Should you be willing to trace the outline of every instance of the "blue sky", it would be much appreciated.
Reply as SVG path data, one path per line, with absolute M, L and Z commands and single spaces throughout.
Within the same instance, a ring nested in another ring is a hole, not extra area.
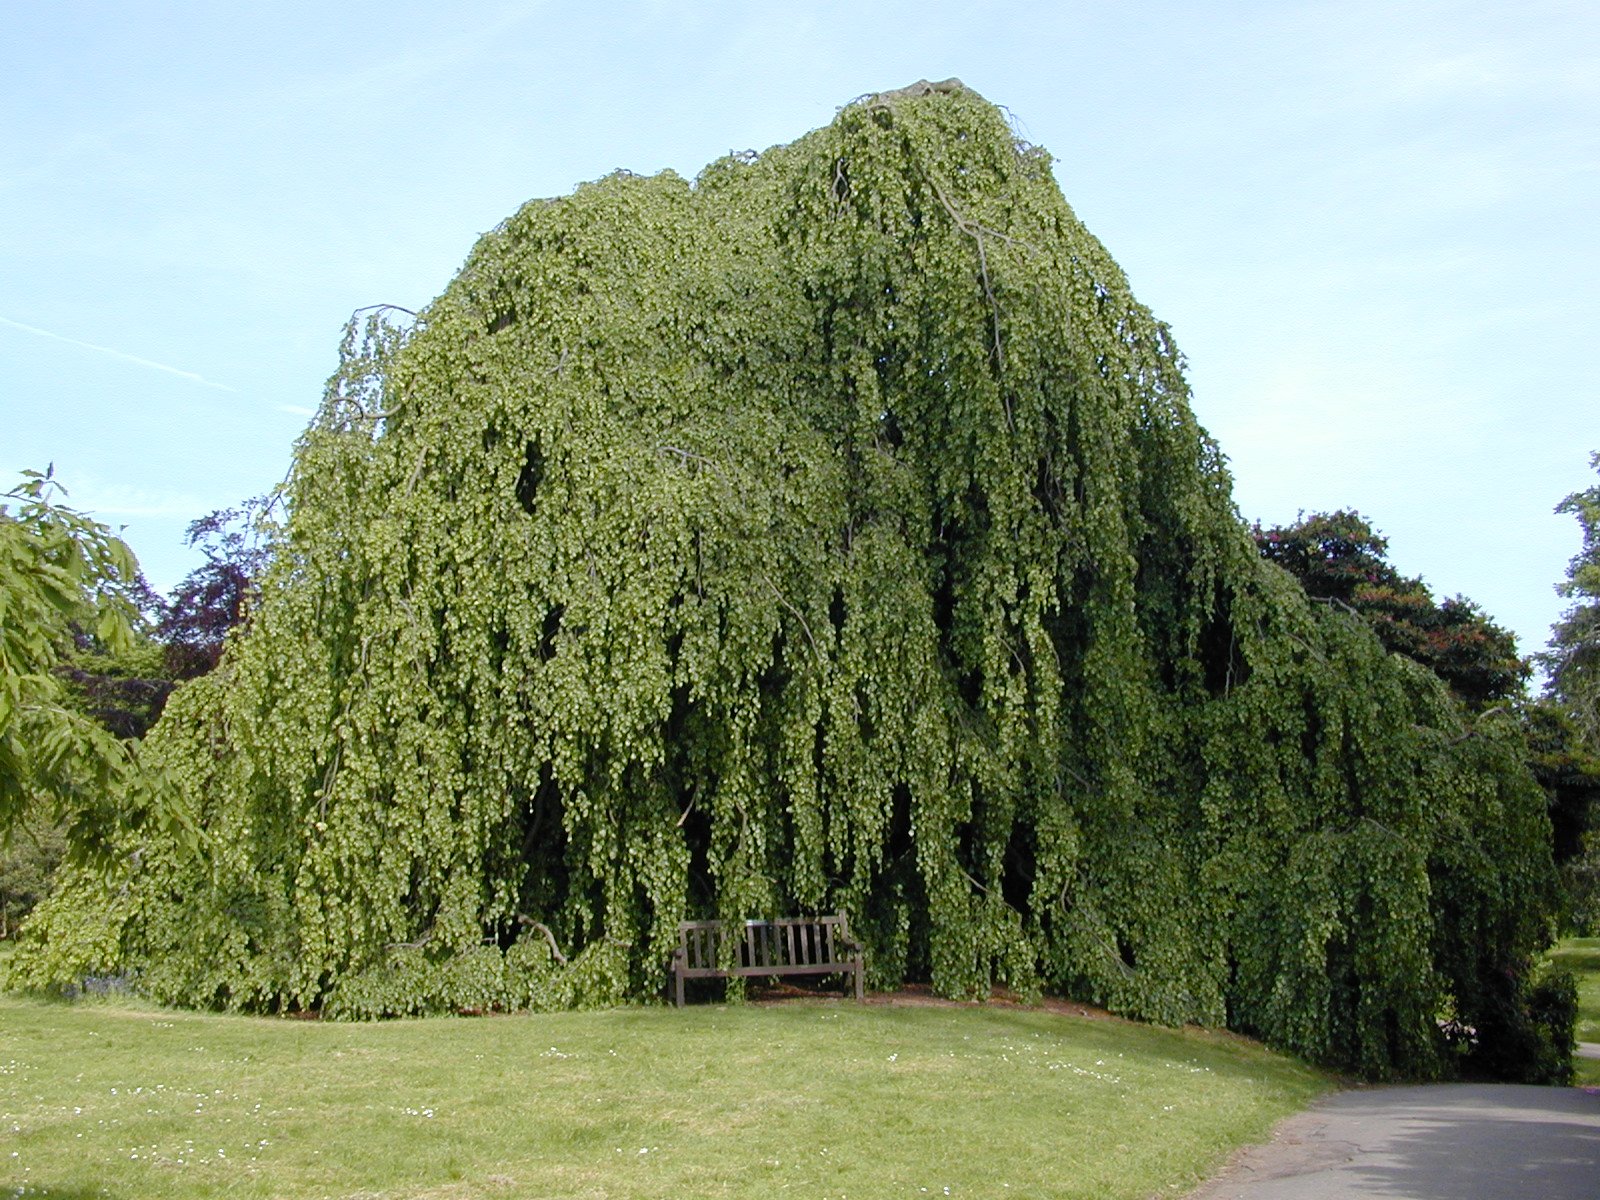
M 1600 447 L 1600 388 L 1591 350 L 1600 321 L 1600 13 L 1593 3 L 877 3 L 412 3 L 61 3 L 9 5 L 0 50 L 0 472 L 53 463 L 76 503 L 125 531 L 155 585 L 170 588 L 196 561 L 180 542 L 187 521 L 277 484 L 334 362 L 340 326 L 354 308 L 383 301 L 417 309 L 444 288 L 477 237 L 529 198 L 559 194 L 615 168 L 690 174 L 724 152 L 792 141 L 861 93 L 954 75 L 1012 111 L 1027 137 L 1051 150 L 1066 198 L 1125 268 L 1139 297 L 1171 325 L 1190 362 L 1196 414 L 1230 456 L 1241 514 L 1277 523 L 1305 510 L 1357 507 L 1390 536 L 1392 561 L 1445 595 L 1467 594 L 1538 650 L 1561 606 L 1552 589 L 1578 545 L 1577 524 L 1550 511 L 1564 494 L 1595 482 L 1587 455 Z

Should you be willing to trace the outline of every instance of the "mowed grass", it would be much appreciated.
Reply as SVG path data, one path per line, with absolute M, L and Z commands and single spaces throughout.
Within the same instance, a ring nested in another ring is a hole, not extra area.
M 1579 1010 L 1576 1031 L 1578 1041 L 1600 1043 L 1600 938 L 1569 938 L 1560 941 L 1549 955 L 1553 962 L 1572 971 L 1578 979 Z M 1600 1086 L 1600 1060 L 1576 1058 L 1574 1083 L 1585 1086 Z
M 1236 1037 L 1006 1006 L 909 1006 L 809 1000 L 770 1005 L 629 1008 L 604 1012 L 343 1024 L 173 1012 L 126 1001 L 60 1004 L 0 995 L 0 1196 L 437 1198 L 828 1197 L 1141 1197 L 1186 1191 L 1234 1150 L 1333 1085 L 1326 1076 Z

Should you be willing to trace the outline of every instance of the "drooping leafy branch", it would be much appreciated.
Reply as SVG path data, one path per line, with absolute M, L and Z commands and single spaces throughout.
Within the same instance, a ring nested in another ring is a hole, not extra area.
M 1308 605 L 1294 581 L 1261 560 L 1232 506 L 1221 454 L 1194 421 L 1176 347 L 1059 194 L 1045 153 L 1017 142 L 996 108 L 949 83 L 868 97 L 793 145 L 713 163 L 696 181 L 620 174 L 523 208 L 480 242 L 456 280 L 412 323 L 374 312 L 352 325 L 321 411 L 298 445 L 289 512 L 251 627 L 214 672 L 180 689 L 148 745 L 172 785 L 204 811 L 217 848 L 204 867 L 152 848 L 103 910 L 74 897 L 46 905 L 24 973 L 39 981 L 114 959 L 163 999 L 249 1008 L 315 1006 L 352 1015 L 508 1004 L 594 1003 L 659 993 L 679 918 L 847 909 L 880 985 L 917 977 L 949 995 L 984 995 L 993 982 L 1064 990 L 1147 1019 L 1225 1023 L 1320 1059 L 1376 1074 L 1441 1070 L 1438 1012 L 1484 1012 L 1542 942 L 1552 877 L 1541 797 L 1493 721 L 1467 730 L 1437 679 L 1392 660 L 1359 621 Z

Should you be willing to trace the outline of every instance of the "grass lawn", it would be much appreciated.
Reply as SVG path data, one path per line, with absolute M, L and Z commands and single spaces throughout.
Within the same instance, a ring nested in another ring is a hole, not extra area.
M 1550 954 L 1552 961 L 1573 971 L 1579 981 L 1579 1010 L 1577 1026 L 1578 1041 L 1600 1043 L 1600 938 L 1570 938 L 1562 940 Z M 1580 1058 L 1575 1061 L 1575 1084 L 1600 1087 L 1600 1061 Z
M 125 1000 L 68 1005 L 0 995 L 0 1196 L 433 1198 L 830 1197 L 1141 1197 L 1186 1191 L 1231 1152 L 1332 1086 L 1324 1075 L 1235 1037 L 1005 1006 L 908 1006 L 828 1001 L 344 1024 L 171 1012 Z

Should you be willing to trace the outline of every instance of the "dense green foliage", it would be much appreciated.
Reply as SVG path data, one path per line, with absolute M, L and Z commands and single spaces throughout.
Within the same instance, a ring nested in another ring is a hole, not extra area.
M 1415 660 L 1439 675 L 1463 703 L 1476 710 L 1521 696 L 1530 668 L 1517 652 L 1514 635 L 1488 618 L 1475 603 L 1459 595 L 1437 602 L 1421 578 L 1404 576 L 1387 560 L 1387 541 L 1359 512 L 1304 513 L 1291 525 L 1253 528 L 1262 555 L 1293 573 L 1313 598 L 1347 606 L 1365 618 L 1386 648 Z
M 12 836 L 0 840 L 0 939 L 47 893 L 68 849 L 67 832 L 81 862 L 102 858 L 119 829 L 144 821 L 149 791 L 134 764 L 134 747 L 159 717 L 176 679 L 200 673 L 214 664 L 227 630 L 242 621 L 242 588 L 234 582 L 264 561 L 265 551 L 234 527 L 238 511 L 216 512 L 190 526 L 190 545 L 204 543 L 207 562 L 181 584 L 170 606 L 144 581 L 127 546 L 104 526 L 57 501 L 55 493 L 65 494 L 51 474 L 28 473 L 9 496 L 15 511 L 0 506 L 0 540 L 8 576 L 0 589 L 0 620 L 6 640 L 4 664 L 11 675 L 3 696 L 19 698 L 21 715 L 0 723 L 22 756 L 13 760 L 4 822 Z M 250 501 L 243 514 L 257 517 L 265 502 Z M 11 711 L 2 697 L 0 713 Z
M 1221 455 L 1193 419 L 1178 351 L 1056 189 L 1046 153 L 1016 142 L 998 110 L 960 87 L 923 88 L 861 100 L 797 144 L 715 162 L 696 180 L 619 174 L 521 210 L 480 242 L 452 286 L 407 329 L 376 313 L 350 329 L 340 371 L 297 450 L 289 512 L 251 627 L 214 672 L 179 689 L 146 747 L 209 824 L 216 852 L 202 865 L 151 842 L 121 882 L 78 881 L 42 911 L 20 977 L 36 984 L 91 969 L 132 968 L 152 995 L 193 1005 L 415 1012 L 503 951 L 481 978 L 521 1002 L 599 1003 L 660 993 L 679 918 L 847 910 L 877 985 L 925 978 L 947 996 L 983 995 L 994 981 L 1059 990 L 1155 1021 L 1227 1024 L 1319 1060 L 1377 1075 L 1444 1069 L 1438 1015 L 1513 1011 L 1553 902 L 1549 825 L 1514 732 L 1492 717 L 1467 727 L 1445 687 L 1262 559 L 1233 508 Z
M 1291 571 L 1314 600 L 1339 605 L 1363 618 L 1387 649 L 1419 663 L 1438 675 L 1462 704 L 1475 713 L 1498 716 L 1508 707 L 1513 710 L 1527 744 L 1524 759 L 1544 793 L 1552 827 L 1552 856 L 1563 875 L 1567 899 L 1564 920 L 1581 931 L 1600 918 L 1600 861 L 1585 853 L 1585 836 L 1600 813 L 1600 760 L 1586 747 L 1580 730 L 1554 701 L 1527 702 L 1523 690 L 1530 666 L 1518 655 L 1514 636 L 1488 618 L 1472 601 L 1458 596 L 1438 603 L 1421 579 L 1402 575 L 1387 559 L 1387 541 L 1359 512 L 1305 513 L 1286 526 L 1252 527 L 1262 557 Z
M 66 847 L 64 828 L 60 823 L 26 815 L 14 826 L 8 839 L 0 845 L 0 941 L 9 938 L 32 909 L 49 891 L 54 873 L 65 857 Z
M 1489 1035 L 1470 1063 L 1470 1072 L 1484 1078 L 1541 1085 L 1569 1086 L 1574 1078 L 1575 1028 L 1579 1014 L 1578 982 L 1571 970 L 1547 967 L 1531 976 L 1524 987 L 1508 995 L 1510 1006 L 1506 1012 L 1490 1012 L 1488 1022 L 1478 1030 Z
M 1520 714 L 1528 746 L 1528 761 L 1535 778 L 1547 793 L 1553 833 L 1553 858 L 1559 867 L 1583 855 L 1586 836 L 1600 816 L 1600 759 L 1588 748 L 1576 724 L 1554 702 L 1542 701 L 1521 706 Z

